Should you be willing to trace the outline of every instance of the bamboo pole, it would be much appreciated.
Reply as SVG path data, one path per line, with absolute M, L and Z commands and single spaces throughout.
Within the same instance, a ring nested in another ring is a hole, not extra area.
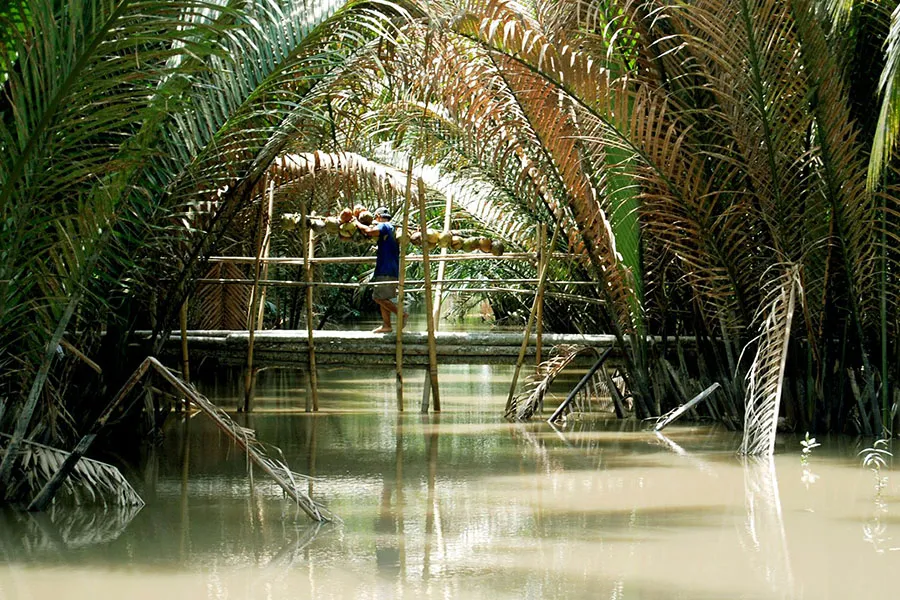
M 544 302 L 544 288 L 541 286 L 538 290 L 536 323 L 536 344 L 535 363 L 536 369 L 540 366 L 542 359 L 543 312 Z M 543 222 L 539 231 L 538 240 L 538 247 L 541 251 L 540 256 L 541 258 L 540 263 L 542 269 L 544 263 L 548 261 L 548 252 L 553 249 L 546 247 L 547 237 L 547 225 Z
M 579 382 L 569 393 L 566 398 L 554 412 L 547 421 L 549 423 L 556 421 L 575 398 L 580 391 L 585 387 L 595 374 L 599 370 L 610 355 L 614 348 L 612 345 L 604 351 L 592 367 L 588 371 Z
M 244 387 L 244 400 L 243 411 L 250 412 L 254 386 L 253 361 L 255 334 L 257 324 L 256 319 L 257 304 L 259 297 L 259 284 L 261 272 L 262 256 L 264 238 L 263 227 L 265 215 L 265 204 L 261 201 L 258 213 L 257 232 L 259 240 L 256 257 L 254 273 L 254 278 L 248 313 L 248 328 L 249 338 Z M 270 194 L 274 187 L 274 180 L 269 182 L 269 188 Z
M 436 333 L 439 329 L 443 295 L 443 287 L 446 264 L 445 260 L 441 260 L 438 269 L 437 289 L 435 294 L 436 298 L 436 305 L 434 309 L 434 329 Z M 452 196 L 447 193 L 446 198 L 443 228 L 442 231 L 446 232 L 450 230 L 452 205 Z M 426 378 L 423 388 L 423 396 L 422 401 L 423 407 L 427 407 L 427 399 L 430 393 L 430 379 Z M 440 256 L 443 259 L 448 255 L 448 248 L 442 246 Z M 426 231 L 423 227 L 422 232 Z
M 272 228 L 272 221 L 274 194 L 274 189 L 270 188 L 268 196 L 267 215 L 265 222 L 265 234 L 263 242 L 263 247 L 260 259 L 262 263 L 262 269 L 261 280 L 268 280 L 269 268 L 270 263 L 266 260 L 269 256 L 271 246 Z M 268 286 L 263 286 L 260 292 L 260 297 L 259 306 L 257 314 L 257 323 L 264 326 L 265 304 Z
M 720 387 L 719 383 L 715 382 L 682 406 L 677 409 L 669 416 L 659 422 L 655 427 L 655 431 L 659 432 L 686 412 L 703 400 Z
M 319 410 L 317 383 L 317 370 L 313 331 L 314 326 L 313 321 L 314 317 L 313 310 L 313 285 L 306 285 L 306 310 L 308 357 L 310 388 L 310 394 L 307 395 L 305 408 L 306 412 Z M 305 217 L 301 225 L 301 241 L 304 251 L 304 269 L 307 283 L 311 283 L 313 279 L 313 267 L 311 261 L 314 250 L 314 233 L 307 226 Z M 307 213 L 305 203 L 301 204 L 303 214 Z
M 320 287 L 343 288 L 347 289 L 356 288 L 367 284 L 363 283 L 349 283 L 318 281 L 309 282 L 293 280 L 279 280 L 259 279 L 259 285 L 264 286 L 304 287 L 310 284 Z M 505 278 L 492 279 L 478 278 L 450 278 L 441 280 L 435 279 L 433 283 L 453 284 L 464 283 L 477 283 L 488 284 L 499 282 L 506 284 L 529 285 L 536 285 L 540 280 L 536 278 L 509 279 Z M 250 285 L 254 284 L 255 279 L 199 278 L 192 281 L 196 283 L 215 284 L 231 284 Z M 575 281 L 555 280 L 552 282 L 557 282 L 575 286 L 598 286 L 600 282 L 592 281 Z M 407 285 L 422 285 L 425 280 L 404 280 Z M 400 279 L 380 281 L 378 283 L 393 284 L 398 284 Z M 460 291 L 466 291 L 472 288 L 460 288 Z M 315 264 L 317 260 L 313 259 L 310 264 Z M 527 290 L 533 294 L 533 290 Z
M 190 383 L 189 351 L 188 347 L 187 330 L 188 300 L 189 299 L 185 298 L 179 310 L 179 317 L 181 333 L 182 373 L 183 378 L 186 382 Z M 189 411 L 189 400 L 186 396 L 183 400 L 183 407 L 184 411 Z
M 533 261 L 537 259 L 535 252 L 507 252 L 498 256 L 478 251 L 479 252 L 457 252 L 444 257 L 432 256 L 428 259 L 432 262 L 446 261 L 451 262 L 473 260 L 503 261 L 507 260 L 518 261 Z M 341 257 L 320 257 L 313 260 L 313 264 L 361 264 L 374 263 L 378 258 L 374 256 L 345 256 Z M 236 264 L 254 264 L 257 260 L 255 256 L 216 256 L 209 259 L 210 263 L 230 262 Z M 261 261 L 276 264 L 303 264 L 303 259 L 296 257 L 270 257 Z M 583 257 L 582 254 L 555 252 L 551 255 L 553 259 L 567 259 Z M 406 258 L 410 262 L 421 262 L 425 259 L 421 255 L 411 255 Z
M 505 409 L 507 413 L 510 411 L 515 390 L 518 378 L 525 356 L 526 351 L 530 336 L 531 329 L 533 324 L 539 297 L 546 281 L 547 271 L 548 273 L 549 259 L 548 261 L 540 263 L 538 288 L 529 315 L 525 328 L 523 339 L 512 379 Z M 552 239 L 550 243 L 551 248 L 555 246 L 558 235 L 562 227 L 557 225 Z
M 429 358 L 429 378 L 431 386 L 431 396 L 434 400 L 434 412 L 441 412 L 438 382 L 436 345 L 434 326 L 433 299 L 431 286 L 430 259 L 427 244 L 423 243 L 423 261 L 424 281 Z M 420 176 L 417 181 L 418 189 L 421 231 L 427 231 L 426 201 L 425 186 Z M 427 414 L 429 395 L 423 399 L 422 412 Z
M 406 186 L 404 199 L 402 232 L 400 244 L 398 284 L 398 301 L 396 347 L 396 390 L 398 411 L 403 411 L 403 345 L 402 334 L 404 326 L 405 296 L 405 284 L 406 266 L 409 238 L 409 214 L 412 191 L 412 181 L 413 159 L 409 157 L 408 162 Z

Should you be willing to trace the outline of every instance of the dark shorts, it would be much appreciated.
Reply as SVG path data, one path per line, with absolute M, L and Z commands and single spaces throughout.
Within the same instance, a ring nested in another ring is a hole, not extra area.
M 397 281 L 398 276 L 378 275 L 373 278 L 374 285 L 373 296 L 374 300 L 390 300 L 397 296 L 397 291 L 398 285 L 395 283 L 379 284 L 378 281 Z

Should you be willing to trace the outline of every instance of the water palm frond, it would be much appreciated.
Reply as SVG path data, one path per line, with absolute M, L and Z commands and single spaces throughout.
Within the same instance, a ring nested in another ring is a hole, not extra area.
M 97 460 L 82 458 L 76 465 L 74 470 L 63 486 L 63 501 L 78 504 L 101 504 L 105 506 L 143 506 L 144 502 L 116 467 Z M 31 498 L 47 483 L 59 469 L 70 453 L 65 451 L 27 440 L 20 446 L 18 468 L 21 472 L 21 476 L 15 478 L 18 488 L 15 492 L 15 497 L 24 498 Z M 8 442 L 11 437 L 0 433 L 3 441 Z
M 543 407 L 544 400 L 554 380 L 577 358 L 586 353 L 597 354 L 596 349 L 589 347 L 573 345 L 574 346 L 561 345 L 553 348 L 549 359 L 540 363 L 535 373 L 526 378 L 522 391 L 514 397 L 506 414 L 506 418 L 521 421 L 528 420 Z
M 740 453 L 747 455 L 769 455 L 773 454 L 791 329 L 799 285 L 799 278 L 796 266 L 787 266 L 768 284 L 769 292 L 760 308 L 761 322 L 756 354 L 748 373 L 748 396 L 746 401 L 744 431 Z

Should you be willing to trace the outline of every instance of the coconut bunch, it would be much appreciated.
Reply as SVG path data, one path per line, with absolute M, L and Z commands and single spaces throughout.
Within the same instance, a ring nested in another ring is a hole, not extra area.
M 306 223 L 309 228 L 317 233 L 325 233 L 338 236 L 342 240 L 348 241 L 358 236 L 358 229 L 354 217 L 364 225 L 371 225 L 374 221 L 374 216 L 368 209 L 358 204 L 352 210 L 348 207 L 343 208 L 337 216 L 321 217 L 314 214 L 307 217 Z M 298 227 L 303 216 L 295 213 L 284 213 L 282 217 L 282 225 L 285 230 L 292 231 Z
M 422 247 L 424 242 L 425 248 L 429 250 L 438 247 L 456 251 L 471 252 L 479 251 L 501 257 L 505 250 L 503 242 L 486 237 L 464 237 L 460 231 L 454 230 L 440 232 L 429 229 L 424 234 L 420 231 L 413 232 L 408 241 L 415 246 Z M 314 215 L 307 217 L 307 226 L 315 232 L 336 235 L 345 240 L 350 240 L 357 236 L 358 230 L 354 217 L 361 223 L 368 226 L 374 222 L 374 215 L 363 206 L 358 205 L 353 209 L 343 208 L 337 216 L 321 217 Z M 286 213 L 282 215 L 282 225 L 285 230 L 292 231 L 299 226 L 302 214 Z
M 479 251 L 499 256 L 503 254 L 505 249 L 502 240 L 493 240 L 487 237 L 463 237 L 460 232 L 455 230 L 440 232 L 428 229 L 423 236 L 421 231 L 414 232 L 410 237 L 410 243 L 418 247 L 425 245 L 426 249 L 437 247 L 445 248 L 458 251 L 469 252 Z

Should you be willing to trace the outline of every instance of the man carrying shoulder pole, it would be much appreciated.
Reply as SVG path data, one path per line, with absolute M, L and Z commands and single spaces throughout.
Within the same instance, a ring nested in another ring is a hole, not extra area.
M 366 226 L 354 218 L 357 228 L 364 234 L 370 237 L 377 237 L 377 256 L 373 279 L 374 285 L 373 298 L 380 308 L 383 324 L 372 333 L 387 333 L 392 331 L 391 320 L 391 314 L 398 314 L 398 307 L 394 300 L 397 294 L 397 281 L 399 277 L 399 248 L 394 225 L 390 222 L 392 217 L 389 209 L 385 207 L 380 207 L 375 210 L 374 216 L 376 223 L 371 226 Z M 404 323 L 409 314 L 404 312 Z M 378 283 L 388 281 L 394 283 Z

